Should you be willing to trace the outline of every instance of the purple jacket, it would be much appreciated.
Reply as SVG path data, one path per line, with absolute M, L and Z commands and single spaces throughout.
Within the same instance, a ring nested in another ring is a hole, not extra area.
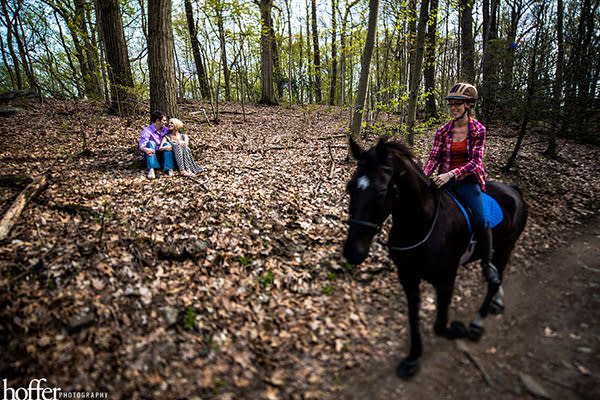
M 163 136 L 169 131 L 168 127 L 163 127 L 160 132 L 156 130 L 153 124 L 150 124 L 142 131 L 139 142 L 138 148 L 141 152 L 146 146 L 148 141 L 153 141 L 156 145 L 156 149 L 160 148 L 160 144 Z
M 480 186 L 482 191 L 485 191 L 485 180 L 486 176 L 483 165 L 483 157 L 485 144 L 486 128 L 479 122 L 469 117 L 469 122 L 467 138 L 467 142 L 468 162 L 458 168 L 451 170 L 457 181 L 469 175 L 474 175 Z M 428 177 L 432 173 L 436 166 L 439 166 L 438 173 L 442 174 L 450 171 L 451 145 L 453 136 L 452 129 L 454 121 L 450 122 L 439 128 L 435 136 L 433 146 L 426 164 L 424 168 L 424 172 Z

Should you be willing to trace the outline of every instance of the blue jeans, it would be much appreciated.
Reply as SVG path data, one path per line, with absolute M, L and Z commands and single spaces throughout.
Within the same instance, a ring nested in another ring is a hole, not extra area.
M 155 150 L 155 154 L 153 156 L 149 156 L 145 154 L 146 159 L 146 163 L 147 169 L 156 168 L 160 168 L 160 164 L 159 159 L 162 159 L 164 166 L 164 170 L 170 170 L 174 169 L 174 157 L 172 151 L 168 151 L 156 152 L 156 145 L 153 141 L 148 141 L 146 147 Z
M 448 188 L 456 192 L 466 204 L 471 211 L 473 219 L 472 223 L 474 232 L 481 232 L 487 228 L 488 222 L 485 216 L 481 189 L 475 177 L 468 177 L 459 181 L 452 179 L 447 183 Z

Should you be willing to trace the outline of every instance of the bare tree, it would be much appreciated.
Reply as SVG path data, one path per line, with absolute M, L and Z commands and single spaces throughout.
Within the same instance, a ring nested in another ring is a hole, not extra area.
M 329 105 L 334 105 L 335 101 L 337 85 L 337 49 L 336 45 L 337 39 L 336 11 L 337 5 L 337 0 L 331 0 L 332 10 L 332 29 L 331 60 L 330 86 L 329 97 Z
M 198 39 L 196 25 L 193 16 L 193 10 L 191 0 L 185 0 L 185 5 L 186 17 L 191 43 L 192 51 L 197 73 L 202 98 L 206 99 L 210 99 L 210 88 L 205 68 L 204 67 L 204 61 L 200 49 L 200 44 Z
M 422 73 L 422 69 L 424 49 L 425 34 L 428 17 L 429 0 L 422 0 L 421 3 L 417 29 L 416 44 L 414 63 L 411 67 L 409 86 L 409 97 L 407 121 L 408 139 L 410 145 L 413 145 L 414 141 L 414 126 L 416 119 L 416 114 L 418 95 Z
M 348 19 L 350 14 L 351 8 L 357 4 L 359 0 L 355 0 L 349 4 L 346 0 L 346 5 L 343 18 L 342 19 L 342 29 L 340 35 L 340 69 L 341 73 L 340 88 L 340 92 L 341 96 L 340 101 L 341 106 L 346 106 L 346 89 L 345 80 L 346 70 L 347 48 L 346 43 L 347 31 L 347 27 Z
M 259 5 L 261 13 L 261 97 L 260 102 L 264 104 L 271 105 L 277 104 L 274 91 L 273 68 L 272 42 L 274 39 L 272 36 L 272 22 L 271 13 L 273 4 L 273 0 L 260 0 Z
M 474 64 L 474 50 L 473 27 L 473 18 L 472 14 L 473 10 L 473 4 L 472 0 L 460 0 L 459 6 L 460 10 L 461 40 L 461 81 L 474 82 L 475 75 Z
M 226 49 L 226 42 L 224 26 L 223 13 L 223 6 L 221 2 L 217 0 L 216 5 L 216 18 L 219 35 L 219 41 L 221 49 L 221 60 L 223 72 L 225 87 L 225 97 L 228 102 L 231 98 L 231 93 L 230 78 L 231 72 L 228 63 Z
M 362 125 L 363 115 L 370 72 L 370 67 L 373 51 L 377 26 L 379 4 L 379 0 L 369 0 L 369 9 L 368 28 L 367 35 L 361 61 L 361 71 L 354 111 L 350 130 L 352 136 L 357 141 Z
M 111 85 L 111 111 L 119 115 L 126 115 L 137 110 L 137 97 L 135 92 L 123 26 L 119 0 L 97 0 L 96 7 L 105 47 L 107 60 L 109 67 L 109 78 Z
M 436 61 L 437 39 L 436 35 L 438 8 L 439 0 L 431 0 L 429 15 L 430 15 L 426 40 L 425 57 L 425 64 L 424 75 L 426 99 L 426 115 L 431 118 L 437 116 L 437 110 L 435 98 L 435 71 Z
M 287 13 L 288 37 L 288 88 L 289 102 L 291 107 L 292 101 L 292 77 L 291 79 L 292 73 L 292 43 L 291 18 L 291 14 L 289 4 L 289 0 L 285 0 L 286 9 Z
M 548 146 L 543 154 L 553 157 L 557 157 L 557 144 L 556 139 L 559 119 L 561 114 L 561 109 L 560 105 L 562 97 L 562 91 L 564 71 L 564 54 L 563 31 L 563 14 L 564 12 L 562 0 L 557 0 L 557 18 L 556 22 L 557 42 L 556 76 L 553 85 L 553 101 L 552 105 L 553 113 L 553 117 L 551 123 L 551 129 L 548 138 Z
M 515 162 L 516 158 L 527 130 L 531 112 L 530 111 L 533 101 L 536 88 L 536 74 L 538 51 L 538 46 L 541 34 L 541 23 L 544 10 L 543 5 L 538 5 L 535 12 L 536 22 L 536 30 L 534 42 L 532 49 L 531 57 L 528 74 L 527 92 L 523 118 L 516 143 L 512 153 L 503 169 L 507 173 Z
M 160 110 L 166 113 L 170 117 L 174 117 L 178 116 L 178 111 L 176 97 L 175 71 L 174 56 L 174 42 L 172 26 L 172 4 L 171 0 L 148 0 L 148 55 L 150 82 L 150 104 L 151 110 Z
M 15 76 L 17 85 L 16 90 L 23 90 L 23 83 L 20 69 L 19 64 L 20 63 L 13 46 L 13 28 L 14 20 L 16 17 L 16 13 L 12 15 L 11 14 L 8 9 L 7 0 L 2 0 L 1 2 L 3 14 L 7 28 L 6 35 L 7 33 L 7 45 L 12 59 Z
M 319 44 L 319 37 L 317 27 L 316 4 L 316 0 L 311 0 L 311 7 L 312 35 L 313 45 L 314 67 L 314 75 L 315 95 L 315 99 L 316 103 L 321 103 L 322 99 L 321 88 L 321 66 Z

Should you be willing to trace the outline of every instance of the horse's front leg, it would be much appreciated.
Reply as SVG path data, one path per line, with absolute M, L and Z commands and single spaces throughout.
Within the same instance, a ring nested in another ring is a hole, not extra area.
M 452 339 L 462 338 L 467 336 L 467 330 L 464 324 L 459 321 L 453 321 L 449 327 L 447 327 L 448 317 L 448 311 L 453 291 L 454 283 L 454 278 L 453 280 L 436 284 L 435 287 L 437 299 L 437 310 L 436 320 L 434 326 L 434 331 L 436 335 Z
M 468 338 L 473 341 L 479 341 L 484 333 L 484 323 L 485 319 L 492 308 L 490 306 L 492 299 L 496 299 L 495 301 L 500 298 L 499 303 L 502 304 L 502 300 L 501 300 L 503 291 L 500 285 L 495 285 L 488 282 L 487 292 L 481 307 L 476 317 L 469 326 L 468 333 Z
M 486 295 L 478 313 L 474 321 L 469 325 L 468 332 L 468 338 L 473 341 L 479 341 L 484 333 L 484 323 L 485 319 L 489 313 L 498 314 L 504 311 L 504 305 L 502 299 L 503 291 L 501 286 L 488 283 Z M 501 280 L 506 265 L 507 265 L 512 247 L 500 246 L 501 247 L 494 252 L 493 262 L 499 270 Z
M 420 302 L 419 281 L 412 279 L 409 281 L 401 277 L 400 279 L 407 297 L 410 334 L 410 351 L 408 356 L 401 361 L 396 370 L 397 375 L 402 378 L 406 379 L 410 378 L 416 374 L 418 370 L 418 360 L 422 354 L 422 344 L 419 329 L 419 312 Z

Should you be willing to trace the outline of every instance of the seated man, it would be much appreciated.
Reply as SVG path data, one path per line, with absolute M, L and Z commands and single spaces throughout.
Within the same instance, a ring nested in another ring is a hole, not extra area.
M 165 114 L 159 111 L 156 111 L 151 114 L 151 124 L 144 129 L 141 134 L 138 147 L 144 154 L 148 171 L 148 178 L 152 179 L 155 178 L 155 168 L 160 168 L 160 161 L 163 161 L 163 167 L 170 177 L 173 175 L 174 161 L 172 148 L 166 146 L 161 149 L 160 145 L 162 138 L 169 130 L 166 126 L 167 120 Z

